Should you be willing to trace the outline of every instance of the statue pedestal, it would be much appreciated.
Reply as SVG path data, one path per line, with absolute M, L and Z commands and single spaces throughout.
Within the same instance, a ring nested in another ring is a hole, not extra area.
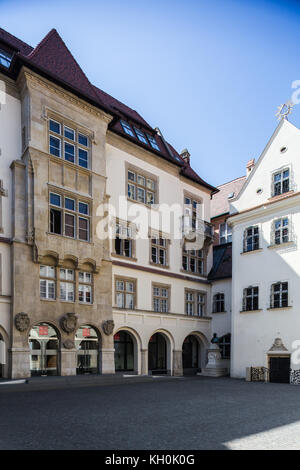
M 216 344 L 212 344 L 211 349 L 208 350 L 208 362 L 206 366 L 201 373 L 197 373 L 197 375 L 204 376 L 218 377 L 228 375 L 229 372 L 226 366 L 225 368 L 224 365 L 222 358 L 221 360 L 221 355 L 219 346 Z

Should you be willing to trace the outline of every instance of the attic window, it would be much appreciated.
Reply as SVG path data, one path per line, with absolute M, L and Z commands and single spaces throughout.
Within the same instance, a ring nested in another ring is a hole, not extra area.
M 157 143 L 155 138 L 153 136 L 147 135 L 148 139 L 150 143 L 151 147 L 159 151 L 160 151 L 160 149 Z
M 135 127 L 134 129 L 137 136 L 140 141 L 148 145 L 148 143 L 144 134 L 141 130 Z
M 7 52 L 0 49 L 0 65 L 5 66 L 3 67 L 9 68 L 11 63 L 12 57 L 12 55 Z
M 136 137 L 135 136 L 131 127 L 126 121 L 121 120 L 120 122 L 125 133 L 126 133 L 132 137 Z
M 228 195 L 228 199 L 230 199 L 234 197 L 234 192 L 233 192 L 229 194 Z

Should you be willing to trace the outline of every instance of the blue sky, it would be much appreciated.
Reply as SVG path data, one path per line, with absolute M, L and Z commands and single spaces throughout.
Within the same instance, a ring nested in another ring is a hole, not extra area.
M 93 83 L 138 111 L 154 127 L 158 125 L 166 138 L 180 151 L 187 146 L 191 154 L 192 165 L 200 175 L 210 183 L 217 185 L 245 174 L 245 165 L 250 158 L 258 158 L 277 124 L 275 115 L 278 105 L 291 98 L 293 80 L 300 80 L 300 2 L 266 0 L 150 0 L 105 0 L 66 0 L 36 1 L 0 0 L 0 26 L 34 47 L 51 28 L 56 28 L 88 77 Z M 290 121 L 300 128 L 300 104 L 294 107 Z

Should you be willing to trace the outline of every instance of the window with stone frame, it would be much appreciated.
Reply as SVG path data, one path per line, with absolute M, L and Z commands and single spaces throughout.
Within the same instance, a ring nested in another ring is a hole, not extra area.
M 115 278 L 115 302 L 116 306 L 120 308 L 132 310 L 136 308 L 136 279 L 130 279 L 121 277 Z
M 40 265 L 40 298 L 42 299 L 51 300 L 55 300 L 56 296 L 56 268 L 53 266 L 44 265 Z
M 79 302 L 87 304 L 92 304 L 93 300 L 92 298 L 93 284 L 93 276 L 91 272 L 81 271 L 79 271 L 78 276 L 78 298 Z
M 278 282 L 271 285 L 271 291 L 270 308 L 281 308 L 288 307 L 288 282 Z
M 170 240 L 164 237 L 160 234 L 152 234 L 154 233 L 150 234 L 151 238 L 151 256 L 150 260 L 151 264 L 160 265 L 158 266 L 167 267 L 169 266 L 169 246 Z
M 205 259 L 204 258 L 204 250 L 186 250 L 184 245 L 183 247 L 182 258 L 182 268 L 184 271 L 189 272 L 194 274 L 203 275 L 205 271 L 204 264 Z
M 60 300 L 64 301 L 73 302 L 75 301 L 75 271 L 72 269 L 64 268 L 60 268 Z
M 75 126 L 66 124 L 63 120 L 55 120 L 51 118 L 49 120 L 49 153 L 54 156 L 65 160 L 86 169 L 90 168 L 90 137 L 83 132 Z
M 258 310 L 259 308 L 259 287 L 257 286 L 249 286 L 243 290 L 243 311 L 249 311 Z
M 252 227 L 247 227 L 244 231 L 244 236 L 243 251 L 246 252 L 254 251 L 259 249 L 259 227 L 257 226 L 250 226 Z
M 196 198 L 191 195 L 185 193 L 184 198 L 184 224 L 185 228 L 189 227 L 187 228 L 194 230 L 198 229 L 197 224 L 198 226 L 197 222 L 200 218 L 201 220 L 200 214 L 200 210 L 202 206 L 201 201 L 201 200 Z
M 224 312 L 225 310 L 225 297 L 224 293 L 216 293 L 213 298 L 213 312 L 215 313 Z
M 141 170 L 137 170 L 132 168 L 127 168 L 127 190 L 128 198 L 134 201 L 143 203 L 150 206 L 158 203 L 158 195 L 157 178 L 146 173 Z
M 185 311 L 186 315 L 203 317 L 206 313 L 206 294 L 202 292 L 194 290 L 186 289 L 185 290 Z
M 0 180 L 0 233 L 3 233 L 4 230 L 3 225 L 3 216 L 2 201 L 2 197 L 7 197 L 7 190 L 4 189 L 3 182 L 4 181 Z
M 152 290 L 153 288 L 153 310 L 156 312 L 161 312 L 165 313 L 169 311 L 170 301 L 170 287 L 168 286 L 162 285 L 156 284 L 158 285 L 153 285 Z
M 288 217 L 284 217 L 275 220 L 272 225 L 272 235 L 271 233 L 272 240 L 272 244 L 277 245 L 291 241 L 291 232 L 290 228 L 289 219 Z
M 50 192 L 49 195 L 50 219 L 50 225 L 49 229 L 51 233 L 85 241 L 90 241 L 90 206 L 89 202 L 85 201 L 80 198 L 54 192 Z
M 229 333 L 225 335 L 224 335 L 219 338 L 219 342 L 218 344 L 219 346 L 222 359 L 230 359 L 231 353 L 231 334 Z
M 272 178 L 272 196 L 277 196 L 285 193 L 290 191 L 291 186 L 290 181 L 290 171 L 289 167 L 279 171 L 274 172 Z
M 127 223 L 128 222 L 116 220 L 114 227 L 113 251 L 112 255 L 122 256 L 128 258 L 135 258 L 135 248 L 136 250 L 135 241 L 135 228 Z

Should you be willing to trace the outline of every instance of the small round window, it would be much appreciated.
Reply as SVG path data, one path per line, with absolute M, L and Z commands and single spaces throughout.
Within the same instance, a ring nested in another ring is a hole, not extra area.
M 263 192 L 262 188 L 258 188 L 256 192 L 257 194 L 261 194 Z
M 286 148 L 285 146 L 281 148 L 280 151 L 281 153 L 285 153 L 287 150 L 287 146 Z

